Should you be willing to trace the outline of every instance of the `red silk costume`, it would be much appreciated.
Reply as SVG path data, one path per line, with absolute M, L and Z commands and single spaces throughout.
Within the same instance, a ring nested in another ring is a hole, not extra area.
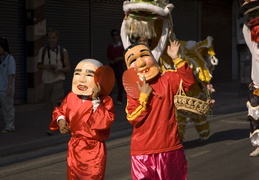
M 72 136 L 68 144 L 68 152 L 67 156 L 68 170 L 68 179 L 73 180 L 99 180 L 104 179 L 106 160 L 106 148 L 104 140 L 108 138 L 110 134 L 110 127 L 114 120 L 114 108 L 111 96 L 100 96 L 100 104 L 94 112 L 93 109 L 92 100 L 86 100 L 83 102 L 77 95 L 72 92 L 70 92 L 65 98 L 60 106 L 53 111 L 52 120 L 50 124 L 50 130 L 57 130 L 59 127 L 57 123 L 57 118 L 62 115 L 65 116 L 66 120 L 69 124 L 69 128 L 71 129 L 71 134 Z
M 137 155 L 154 154 L 158 153 L 171 151 L 179 149 L 183 147 L 181 143 L 180 137 L 178 133 L 177 122 L 175 117 L 174 96 L 177 92 L 181 78 L 183 81 L 183 87 L 186 91 L 190 89 L 191 85 L 195 82 L 195 79 L 191 69 L 185 61 L 183 65 L 176 70 L 171 70 L 164 73 L 165 74 L 158 75 L 152 80 L 148 82 L 151 87 L 156 95 L 151 94 L 149 98 L 145 93 L 141 93 L 139 99 L 134 99 L 127 95 L 128 102 L 126 107 L 127 117 L 128 121 L 134 126 L 131 142 L 131 155 Z

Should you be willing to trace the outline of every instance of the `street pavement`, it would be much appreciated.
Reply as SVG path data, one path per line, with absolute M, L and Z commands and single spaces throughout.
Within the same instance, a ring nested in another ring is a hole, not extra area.
M 197 140 L 198 135 L 192 122 L 188 123 L 186 127 L 184 148 L 188 164 L 188 180 L 220 180 L 224 179 L 228 180 L 232 179 L 253 180 L 257 180 L 259 175 L 258 166 L 259 168 L 259 162 L 257 157 L 253 158 L 249 157 L 249 153 L 255 149 L 251 145 L 249 138 L 249 122 L 246 121 L 247 111 L 241 111 L 232 113 L 213 115 L 215 116 L 209 118 L 211 134 L 210 138 L 205 143 L 198 143 Z M 57 179 L 60 180 L 67 179 L 66 174 L 67 169 L 66 164 L 66 151 L 62 151 L 48 156 L 44 156 L 8 166 L 0 167 L 0 180 L 47 180 Z M 105 180 L 131 180 L 130 169 L 130 136 L 123 138 L 118 138 L 107 142 L 107 162 L 106 167 Z
M 46 133 L 50 119 L 51 110 L 46 104 L 41 103 L 39 104 L 28 104 L 16 105 L 16 130 L 14 133 L 4 134 L 0 133 L 0 167 L 40 157 L 65 151 L 67 147 L 66 145 L 70 137 L 68 134 L 60 134 L 57 130 L 53 136 L 48 136 Z M 247 92 L 240 91 L 240 84 L 236 81 L 224 82 L 213 84 L 216 91 L 213 95 L 213 97 L 216 101 L 213 111 L 213 115 L 220 114 L 225 114 L 242 111 L 246 111 Z M 107 141 L 108 147 L 111 140 L 128 137 L 132 133 L 132 128 L 126 119 L 125 107 L 126 103 L 125 97 L 122 105 L 117 105 L 115 100 L 116 94 L 116 90 L 112 95 L 115 105 L 115 113 L 116 111 L 115 121 L 111 129 L 111 136 Z M 1 120 L 0 124 L 0 128 L 3 129 L 2 115 L 2 111 L 0 108 L 0 116 Z

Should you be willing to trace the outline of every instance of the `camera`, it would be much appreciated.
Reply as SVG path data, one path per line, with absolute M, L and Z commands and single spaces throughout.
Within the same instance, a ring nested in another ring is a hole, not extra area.
M 57 70 L 57 66 L 52 64 L 51 63 L 50 68 L 51 72 L 56 72 Z

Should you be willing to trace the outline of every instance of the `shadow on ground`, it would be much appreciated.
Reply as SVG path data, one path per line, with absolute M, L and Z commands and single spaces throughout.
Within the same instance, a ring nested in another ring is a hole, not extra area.
M 208 140 L 204 142 L 198 142 L 197 138 L 196 140 L 187 141 L 183 143 L 184 147 L 184 149 L 188 149 L 195 148 L 202 146 L 203 146 L 210 143 L 214 143 L 231 140 L 237 140 L 249 138 L 249 130 L 247 129 L 232 129 L 230 130 L 222 131 L 212 134 Z

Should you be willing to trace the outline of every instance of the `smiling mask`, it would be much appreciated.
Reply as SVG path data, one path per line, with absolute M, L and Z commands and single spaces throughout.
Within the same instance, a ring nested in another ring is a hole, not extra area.
M 94 79 L 95 71 L 96 71 L 98 67 L 102 66 L 102 62 L 101 64 L 99 61 L 92 59 L 87 59 L 80 61 L 75 68 L 72 83 L 72 92 L 75 94 L 79 95 L 90 96 L 92 93 L 92 89 L 97 86 Z
M 144 44 L 140 43 L 129 46 L 128 48 L 127 48 L 124 55 L 125 61 L 126 64 L 128 69 L 130 68 L 134 68 L 135 71 L 141 80 L 144 75 L 146 79 L 146 81 L 148 81 L 154 78 L 159 72 L 159 67 L 154 58 L 149 48 Z

